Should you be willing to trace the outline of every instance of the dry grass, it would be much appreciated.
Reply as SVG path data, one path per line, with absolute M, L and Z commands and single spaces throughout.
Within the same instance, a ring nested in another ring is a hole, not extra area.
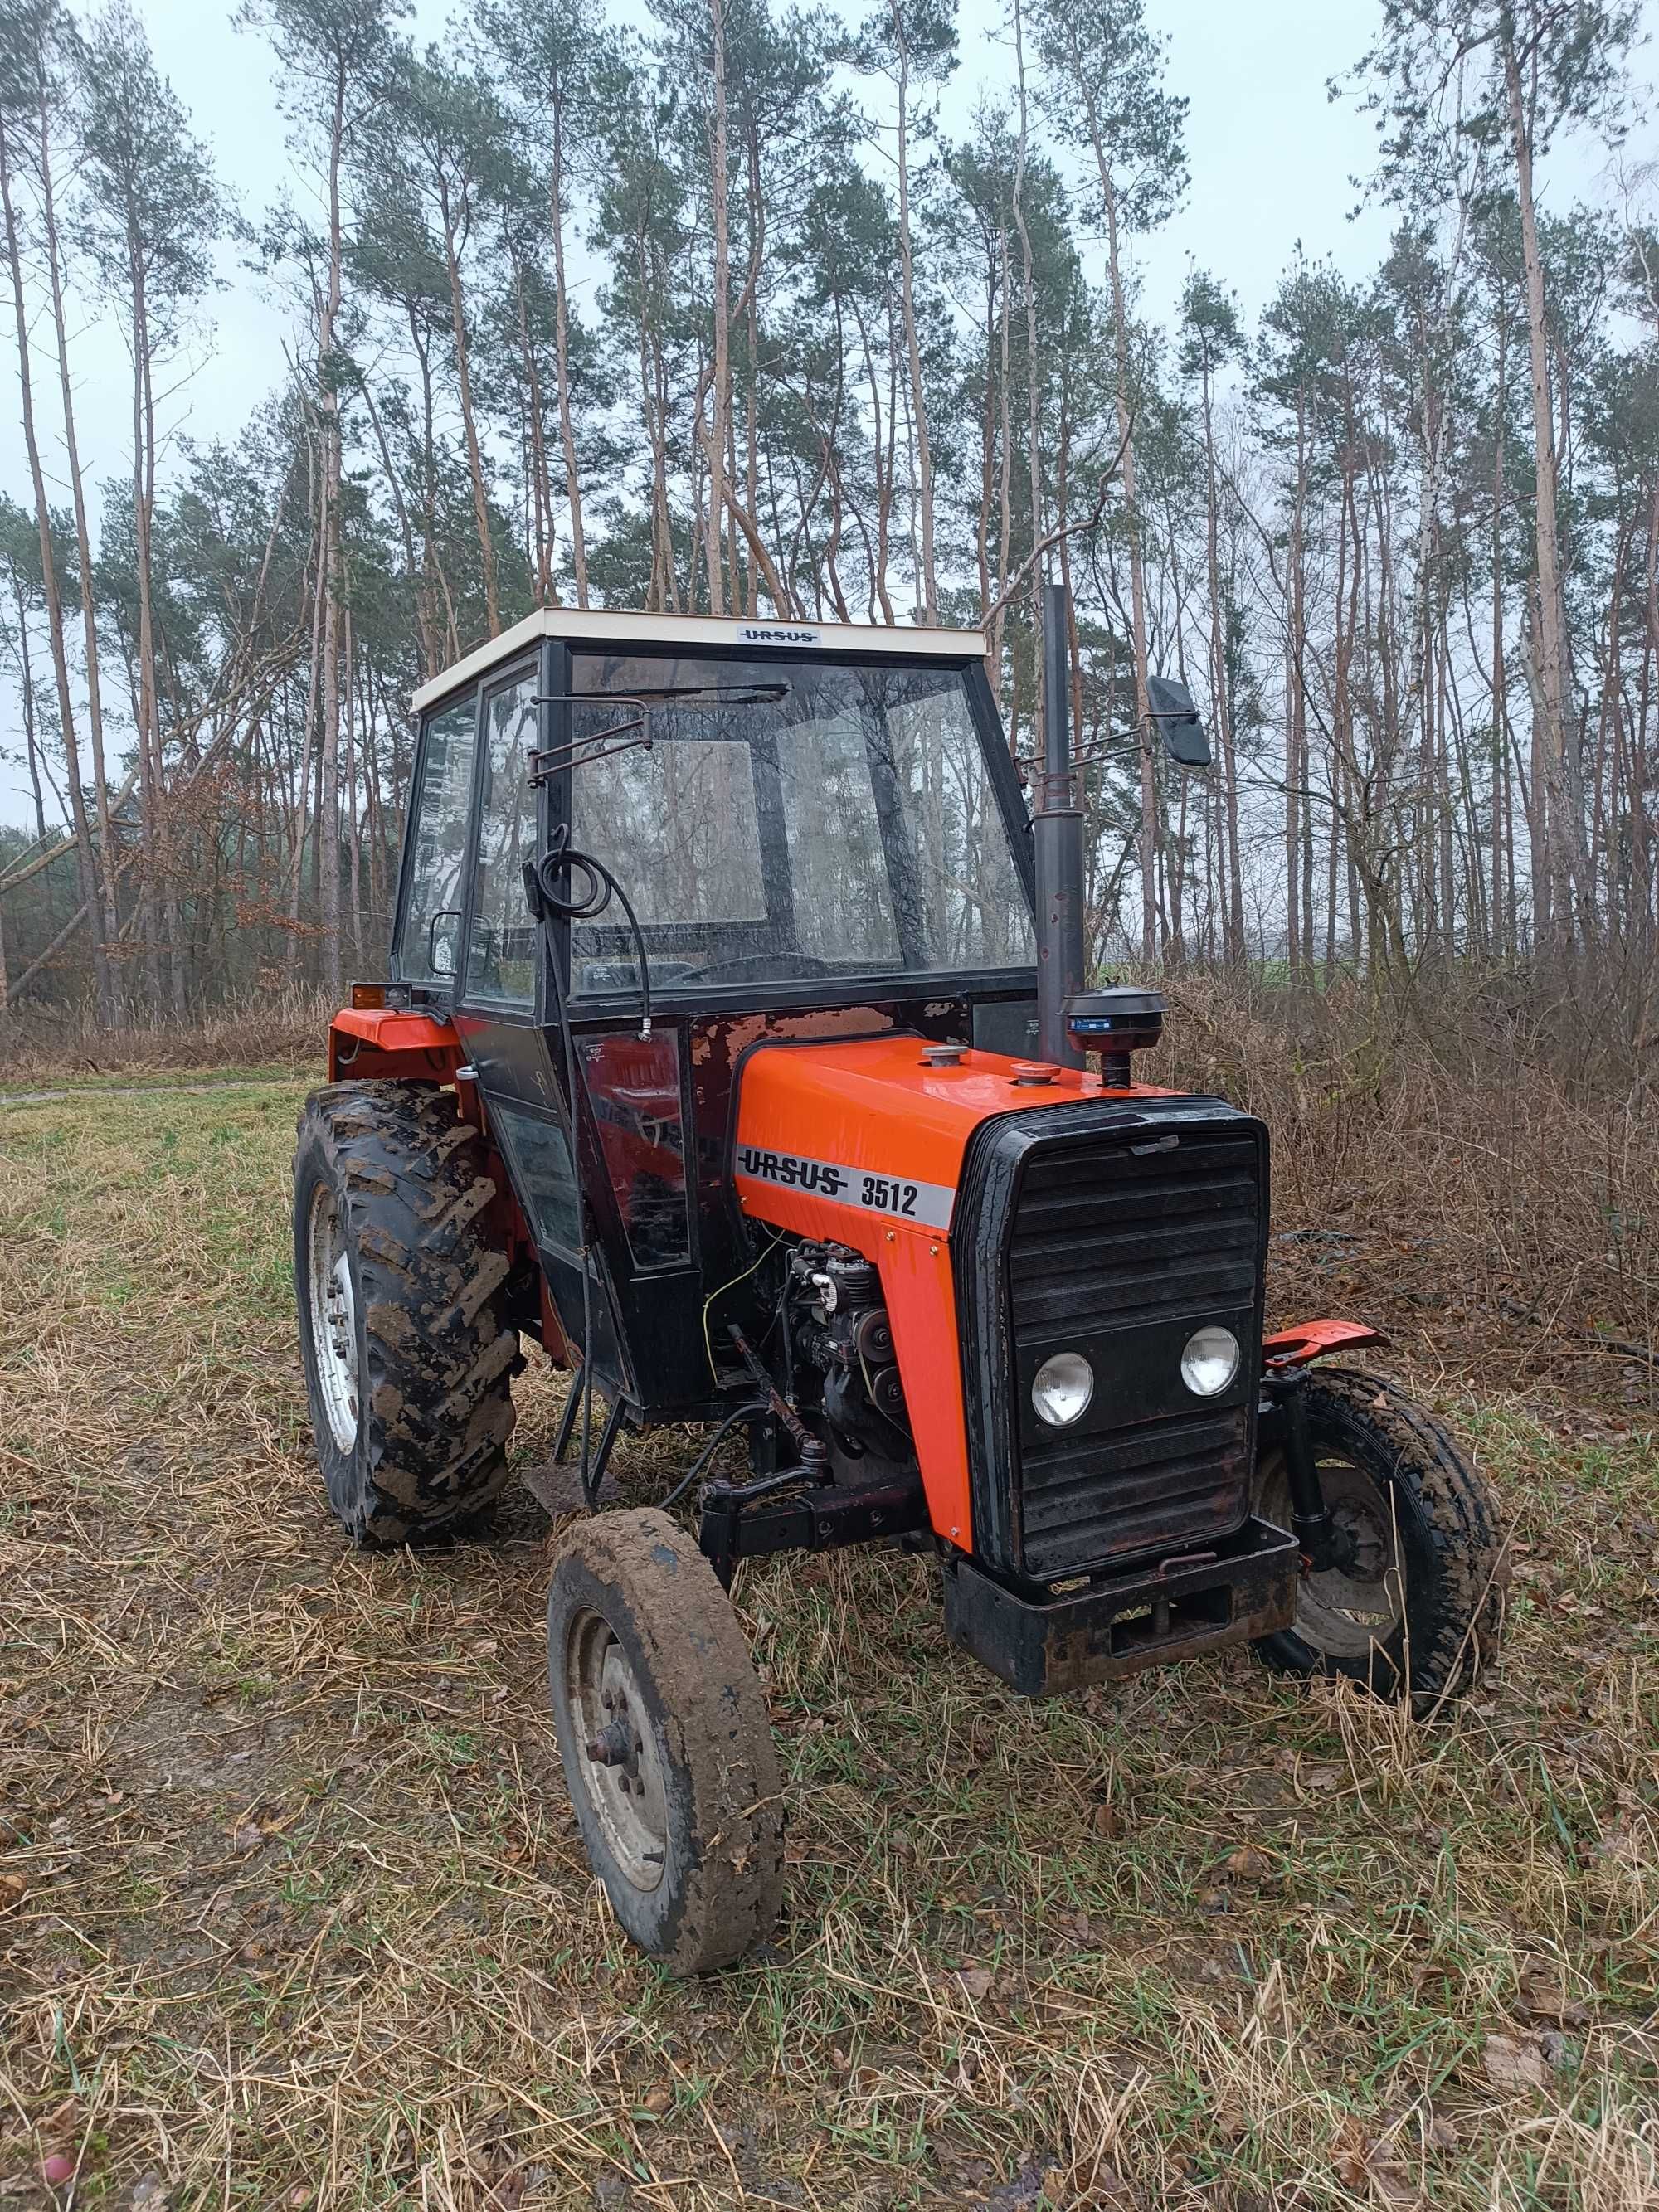
M 338 998 L 317 988 L 273 980 L 209 1014 L 181 1020 L 158 1012 L 138 1012 L 119 1030 L 100 1028 L 89 1008 L 46 1012 L 26 1007 L 0 1019 L 0 1092 L 68 1085 L 77 1086 L 117 1074 L 130 1079 L 190 1070 L 284 1072 L 298 1078 L 313 1068 Z
M 1360 1003 L 1273 994 L 1259 1002 L 1208 977 L 1174 981 L 1165 1045 L 1152 1063 L 1160 1080 L 1221 1093 L 1262 1116 L 1273 1132 L 1277 1224 L 1276 1289 L 1281 1304 L 1306 1311 L 1358 1298 L 1425 1363 L 1498 1394 L 1547 1387 L 1626 1419 L 1659 1412 L 1659 1113 L 1640 1085 L 1572 1080 L 1571 1066 L 1514 1033 L 1508 1007 L 1470 984 L 1422 1018 L 1435 1049 L 1416 1031 L 1381 1040 Z
M 44 2205 L 43 2161 L 70 2160 L 80 2202 L 126 2206 L 764 2207 L 1211 2208 L 1212 2212 L 1376 2206 L 1632 2212 L 1656 2205 L 1655 1972 L 1659 1945 L 1659 1450 L 1619 1407 L 1575 1410 L 1564 1367 L 1547 1401 L 1418 1356 L 1434 1317 L 1393 1357 L 1455 1419 L 1514 1516 L 1517 1575 L 1504 1668 L 1449 1726 L 1419 1734 L 1357 1698 L 1301 1693 L 1235 1656 L 1062 1702 L 1023 1705 L 944 1642 L 927 1565 L 878 1553 L 744 1570 L 738 1601 L 770 1693 L 790 1788 L 789 1904 L 773 1954 L 709 1984 L 669 1985 L 621 1942 L 578 1851 L 544 1710 L 541 1634 L 547 1524 L 520 1495 L 490 1544 L 374 1559 L 345 1549 L 312 1474 L 293 1339 L 285 1175 L 300 1082 L 200 1095 L 113 1095 L 0 1109 L 0 1650 L 5 1842 L 0 1858 L 0 2200 Z M 524 1460 L 545 1454 L 557 1386 L 526 1376 Z M 623 1466 L 641 1498 L 684 1445 L 666 1436 Z M 1351 1273 L 1386 1288 L 1395 1261 L 1367 1230 Z M 1330 1224 L 1314 1213 L 1282 1173 L 1280 1234 Z

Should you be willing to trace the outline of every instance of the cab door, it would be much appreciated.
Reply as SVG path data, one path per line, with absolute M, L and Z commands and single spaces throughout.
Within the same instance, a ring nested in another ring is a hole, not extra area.
M 586 1296 L 582 1281 L 584 1232 L 563 1069 L 544 1023 L 548 986 L 544 931 L 530 915 L 522 872 L 540 850 L 545 827 L 544 794 L 532 776 L 545 722 L 540 653 L 488 679 L 481 689 L 464 947 L 457 968 L 452 1016 L 483 1091 L 490 1133 L 505 1157 L 568 1341 L 585 1357 L 584 1313 L 589 1317 L 596 1380 L 632 1395 L 605 1269 L 597 1244 L 588 1245 Z

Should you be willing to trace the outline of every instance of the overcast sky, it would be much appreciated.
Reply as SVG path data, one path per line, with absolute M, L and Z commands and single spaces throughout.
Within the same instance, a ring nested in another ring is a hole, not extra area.
M 1388 213 L 1374 206 L 1356 212 L 1355 177 L 1371 160 L 1372 127 L 1348 100 L 1332 104 L 1325 88 L 1364 52 L 1379 12 L 1374 0 L 1172 0 L 1151 10 L 1170 36 L 1168 82 L 1190 101 L 1186 137 L 1192 181 L 1182 208 L 1161 231 L 1133 249 L 1147 315 L 1168 321 L 1192 260 L 1230 283 L 1253 321 L 1299 244 L 1310 258 L 1329 253 L 1354 273 L 1374 266 L 1387 240 Z M 161 70 L 170 79 L 246 216 L 253 221 L 283 192 L 306 189 L 292 169 L 270 81 L 270 57 L 258 34 L 234 30 L 224 0 L 137 0 Z M 234 436 L 281 373 L 289 319 L 229 258 L 197 371 L 173 399 L 170 428 L 203 441 Z M 78 343 L 77 422 L 89 480 L 115 475 L 129 466 L 130 369 L 118 333 L 87 332 Z M 1002 0 L 963 0 L 961 70 L 946 98 L 946 128 L 963 131 L 981 92 L 1008 85 L 1012 64 Z M 1611 196 L 1613 183 L 1603 154 L 1577 146 L 1558 149 L 1541 179 L 1550 205 Z M 11 371 L 7 371 L 8 403 L 0 412 L 0 481 L 15 499 L 30 500 Z M 20 767 L 0 762 L 0 821 L 26 820 Z M 0 744 L 21 746 L 15 699 L 0 682 Z M 449 0 L 421 0 L 414 20 L 423 38 L 440 34 Z M 1657 149 L 1650 125 L 1629 148 L 1630 159 L 1650 158 Z M 1638 77 L 1652 82 L 1655 48 L 1638 56 Z M 843 0 L 842 12 L 854 18 L 865 11 L 860 0 Z M 1650 24 L 1659 19 L 1659 0 L 1646 0 Z

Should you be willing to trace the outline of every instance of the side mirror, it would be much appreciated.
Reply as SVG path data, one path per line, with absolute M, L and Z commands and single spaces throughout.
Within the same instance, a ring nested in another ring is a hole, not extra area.
M 1147 676 L 1149 712 L 1172 759 L 1186 767 L 1207 767 L 1212 757 L 1207 733 L 1199 717 L 1191 694 L 1183 684 L 1156 675 Z

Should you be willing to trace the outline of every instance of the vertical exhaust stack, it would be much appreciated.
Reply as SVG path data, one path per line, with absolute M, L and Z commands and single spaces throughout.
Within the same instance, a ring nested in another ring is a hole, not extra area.
M 1067 1006 L 1085 988 L 1083 815 L 1072 747 L 1070 690 L 1067 668 L 1068 592 L 1062 584 L 1047 583 L 1042 587 L 1044 721 L 1042 766 L 1038 775 L 1033 818 L 1036 891 L 1038 1057 L 1050 1064 L 1080 1067 L 1087 1063 L 1067 1028 Z

